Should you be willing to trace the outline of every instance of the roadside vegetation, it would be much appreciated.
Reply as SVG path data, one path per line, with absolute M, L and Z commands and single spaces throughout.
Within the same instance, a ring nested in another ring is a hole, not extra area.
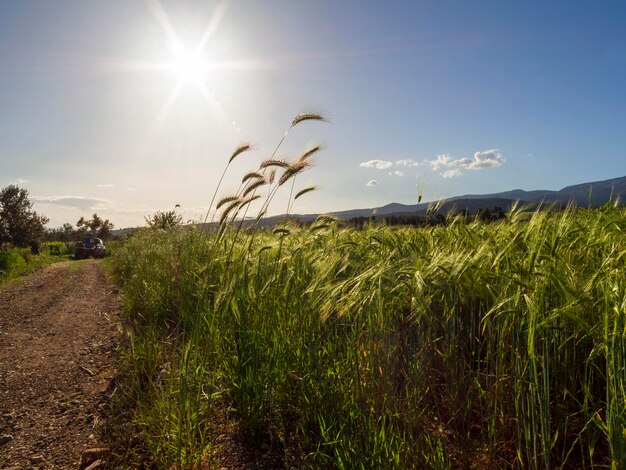
M 94 213 L 91 219 L 80 218 L 75 227 L 68 223 L 57 229 L 46 230 L 45 226 L 48 222 L 48 218 L 32 210 L 34 204 L 30 199 L 28 191 L 15 185 L 10 185 L 0 190 L 0 282 L 14 279 L 59 261 L 67 260 L 74 252 L 74 243 L 87 234 L 95 235 L 106 240 L 110 239 L 113 225 L 108 219 L 104 220 Z
M 125 398 L 135 402 L 133 446 L 159 467 L 211 464 L 219 449 L 219 437 L 233 421 L 243 433 L 280 451 L 284 466 L 319 468 L 622 468 L 626 453 L 626 237 L 626 210 L 612 205 L 599 209 L 539 210 L 530 215 L 517 207 L 491 224 L 457 215 L 444 224 L 417 228 L 367 224 L 362 228 L 342 227 L 326 216 L 306 228 L 287 223 L 274 229 L 255 228 L 278 189 L 291 193 L 290 203 L 311 189 L 293 190 L 293 180 L 307 167 L 312 151 L 289 163 L 270 158 L 244 177 L 239 192 L 218 201 L 217 226 L 211 231 L 175 226 L 138 230 L 117 250 L 112 269 L 124 289 L 130 342 L 126 358 Z M 262 206 L 252 224 L 241 224 L 250 202 L 262 194 Z M 243 146 L 232 154 L 230 161 L 249 148 Z
M 47 266 L 56 262 L 68 260 L 71 256 L 64 244 L 57 242 L 47 242 L 39 246 L 39 254 L 35 255 L 32 253 L 30 248 L 21 248 L 5 246 L 0 251 L 0 283 L 9 280 L 17 278 Z

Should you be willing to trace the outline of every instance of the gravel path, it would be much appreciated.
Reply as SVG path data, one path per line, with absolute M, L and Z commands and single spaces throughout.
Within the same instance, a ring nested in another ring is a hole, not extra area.
M 0 469 L 98 468 L 97 460 L 106 454 L 106 450 L 94 451 L 103 447 L 99 441 L 106 417 L 108 398 L 114 392 L 115 350 L 122 334 L 118 319 L 120 301 L 115 288 L 106 275 L 100 260 L 62 262 L 39 271 L 17 283 L 0 287 Z

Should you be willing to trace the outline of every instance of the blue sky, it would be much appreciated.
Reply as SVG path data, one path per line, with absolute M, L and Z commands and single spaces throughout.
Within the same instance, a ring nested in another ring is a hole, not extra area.
M 465 2 L 295 1 L 93 1 L 52 1 L 0 2 L 0 188 L 15 182 L 29 190 L 38 210 L 51 218 L 50 228 L 96 212 L 121 227 L 143 224 L 143 216 L 179 205 L 185 219 L 198 218 L 206 209 L 225 162 L 238 144 L 253 141 L 255 150 L 238 157 L 219 194 L 235 192 L 242 175 L 270 155 L 296 113 L 312 111 L 327 115 L 329 123 L 305 122 L 292 129 L 278 156 L 293 159 L 312 145 L 324 143 L 313 168 L 298 178 L 296 188 L 314 184 L 321 188 L 297 201 L 294 212 L 307 213 L 379 206 L 392 202 L 415 203 L 419 193 L 427 200 L 470 193 L 485 193 L 516 189 L 558 189 L 566 185 L 626 175 L 626 2 Z M 180 60 L 180 51 L 190 52 L 205 37 L 203 49 L 190 60 L 203 61 L 200 71 Z M 285 212 L 287 195 L 280 195 L 272 212 Z

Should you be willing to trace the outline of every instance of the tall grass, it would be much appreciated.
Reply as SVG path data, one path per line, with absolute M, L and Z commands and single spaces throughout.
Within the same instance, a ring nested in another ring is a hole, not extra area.
M 447 226 L 418 229 L 370 225 L 362 230 L 343 228 L 327 217 L 306 228 L 288 224 L 275 230 L 241 226 L 232 212 L 244 211 L 245 197 L 237 196 L 238 204 L 222 220 L 221 229 L 208 235 L 194 229 L 137 232 L 115 255 L 115 271 L 124 288 L 129 316 L 133 323 L 135 386 L 143 398 L 140 419 L 148 449 L 162 465 L 192 466 L 209 461 L 227 409 L 251 435 L 270 437 L 283 445 L 287 464 L 305 467 L 356 468 L 568 468 L 623 467 L 626 448 L 626 349 L 625 212 L 623 208 L 543 210 L 529 217 L 515 208 L 504 222 L 489 224 L 453 219 Z M 270 199 L 281 178 L 266 193 Z
M 64 244 L 57 242 L 47 242 L 40 245 L 40 255 L 32 255 L 30 248 L 4 247 L 0 248 L 0 283 L 8 280 L 15 279 L 19 277 L 33 272 L 56 262 L 63 261 L 68 259 L 68 251 Z

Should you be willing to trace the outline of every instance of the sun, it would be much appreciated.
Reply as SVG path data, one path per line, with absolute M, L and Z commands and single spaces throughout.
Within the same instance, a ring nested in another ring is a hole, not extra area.
M 197 48 L 190 48 L 178 42 L 171 47 L 171 58 L 168 67 L 178 79 L 179 84 L 188 84 L 203 85 L 206 81 L 208 77 L 209 63 L 205 55 L 201 49 Z

